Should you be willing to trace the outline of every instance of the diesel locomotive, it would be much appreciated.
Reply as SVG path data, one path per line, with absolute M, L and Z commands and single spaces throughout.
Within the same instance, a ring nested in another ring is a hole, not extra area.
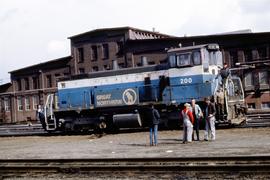
M 199 105 L 203 108 L 203 102 L 205 97 L 211 97 L 218 110 L 216 116 L 217 124 L 237 124 L 245 121 L 245 116 L 244 95 L 240 77 L 230 76 L 224 80 L 220 77 L 219 72 L 223 65 L 222 54 L 217 43 L 200 45 L 170 49 L 167 50 L 168 58 L 167 64 L 152 65 L 148 65 L 132 68 L 127 68 L 96 72 L 83 75 L 76 75 L 58 81 L 58 93 L 48 95 L 44 109 L 44 116 L 43 127 L 48 131 L 62 131 L 66 132 L 81 131 L 87 131 L 95 129 L 105 129 L 143 127 L 148 126 L 147 111 L 152 104 L 160 113 L 162 118 L 161 123 L 166 126 L 175 126 L 179 125 L 179 113 L 181 106 L 185 103 L 195 99 Z

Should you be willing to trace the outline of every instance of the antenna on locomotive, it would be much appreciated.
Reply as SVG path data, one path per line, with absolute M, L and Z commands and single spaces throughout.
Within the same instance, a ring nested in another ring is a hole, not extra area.
M 112 60 L 112 64 L 113 70 L 118 70 L 119 68 L 117 60 Z

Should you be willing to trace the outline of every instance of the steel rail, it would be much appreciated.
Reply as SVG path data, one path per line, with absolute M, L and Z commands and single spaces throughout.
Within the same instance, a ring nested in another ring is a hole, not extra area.
M 270 156 L 232 156 L 228 157 L 195 157 L 161 158 L 120 158 L 112 159 L 114 158 L 106 159 L 0 159 L 0 174 L 11 173 L 47 172 L 52 172 L 57 173 L 70 172 L 109 171 L 163 171 L 161 172 L 170 171 L 229 171 L 268 172 L 270 175 Z

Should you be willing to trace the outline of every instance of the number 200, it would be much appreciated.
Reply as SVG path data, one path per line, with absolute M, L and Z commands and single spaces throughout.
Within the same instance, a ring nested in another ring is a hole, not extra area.
M 180 80 L 180 84 L 185 84 L 192 83 L 192 78 L 181 78 Z

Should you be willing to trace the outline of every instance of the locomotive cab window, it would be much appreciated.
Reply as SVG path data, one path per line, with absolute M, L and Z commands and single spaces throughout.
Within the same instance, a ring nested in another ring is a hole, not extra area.
M 200 51 L 197 51 L 193 52 L 193 56 L 192 54 L 193 58 L 193 64 L 196 65 L 200 65 L 201 63 L 201 56 Z
M 189 66 L 193 65 L 191 63 L 191 55 L 190 53 L 186 53 L 184 54 L 178 54 L 176 57 L 176 62 L 178 67 L 182 67 Z
M 212 65 L 217 65 L 222 67 L 222 55 L 220 51 L 210 51 L 209 54 L 209 64 Z

